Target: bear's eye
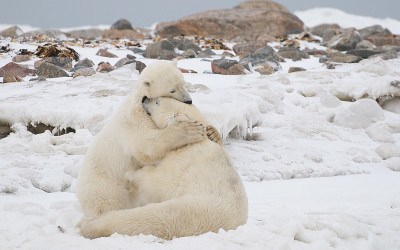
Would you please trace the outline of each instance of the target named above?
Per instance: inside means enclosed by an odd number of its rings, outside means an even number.
[[[150,86],[150,82],[147,81],[143,83],[147,86]]]
[[[170,93],[175,93],[177,91],[175,90],[171,90]]]
[[[158,97],[156,100],[156,105],[160,105],[158,104],[160,103]]]

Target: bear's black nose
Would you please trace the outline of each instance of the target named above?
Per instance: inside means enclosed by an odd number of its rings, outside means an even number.
[[[143,103],[148,99],[147,96],[144,96],[142,99],[142,103]]]
[[[184,103],[188,104],[192,104],[192,100],[187,100],[189,101],[184,101]]]

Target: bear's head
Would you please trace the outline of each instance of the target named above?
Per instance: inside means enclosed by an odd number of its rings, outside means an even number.
[[[152,119],[158,128],[164,128],[174,123],[182,121],[195,120],[205,125],[207,124],[207,122],[198,109],[193,105],[189,105],[178,101],[172,98],[161,97],[159,98],[144,98],[143,102],[142,104],[148,115],[150,115]]]
[[[177,61],[171,62],[159,61],[151,64],[144,69],[140,75],[138,84],[140,84],[140,86],[144,91],[144,95],[148,98],[166,97],[170,97],[184,103],[191,104],[192,100],[189,94],[184,87],[184,80],[183,75],[177,67]]]

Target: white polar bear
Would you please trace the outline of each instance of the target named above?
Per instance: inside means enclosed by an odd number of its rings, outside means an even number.
[[[152,98],[163,96],[167,96],[186,103],[192,103],[189,95],[183,86],[184,82],[183,75],[176,66],[176,62],[172,63],[159,61],[151,64],[143,70],[133,92],[125,98],[112,118],[99,133],[89,147],[78,177],[77,196],[80,202],[85,216],[97,216],[110,211],[130,208],[143,205],[141,201],[135,198],[126,188],[123,177],[127,171],[139,169],[140,167],[160,161],[170,151],[188,144],[202,140],[206,131],[200,123],[189,121],[180,122],[162,129],[157,128],[142,106],[142,100],[145,96]]]
[[[80,225],[82,235],[88,238],[107,237],[115,232],[127,235],[151,234],[164,239],[202,234],[210,231],[216,232],[221,228],[228,231],[246,223],[248,216],[248,201],[242,182],[236,171],[228,154],[221,145],[204,137],[202,141],[187,145],[171,152],[156,166],[146,166],[139,170],[127,172],[126,176],[135,192],[150,204],[140,207],[117,211],[113,211],[96,218],[86,218]],[[144,101],[143,105],[159,128],[167,128],[181,121],[192,119],[198,120],[204,124],[208,124],[196,107],[182,103],[170,98],[158,98]]]

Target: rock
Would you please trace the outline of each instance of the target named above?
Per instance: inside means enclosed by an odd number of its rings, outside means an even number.
[[[116,63],[115,63],[114,67],[119,68],[125,65],[130,64],[135,62],[135,60],[130,59],[126,57],[121,59]]]
[[[258,36],[256,41],[267,43],[270,43],[275,41],[275,37],[272,36],[268,34],[263,34],[259,36]]]
[[[310,57],[307,53],[299,50],[298,48],[294,47],[283,47],[279,49],[278,53],[281,57],[289,59],[291,59],[294,61],[298,61],[304,59],[309,59]]]
[[[356,29],[352,28],[347,28],[349,29],[344,29],[342,33],[334,36],[327,42],[327,46],[332,49],[336,49],[338,50],[345,51],[356,48],[357,43],[361,42],[361,38],[359,34]]]
[[[248,42],[238,43],[233,46],[233,50],[237,56],[242,57],[246,56],[248,54],[256,51],[256,50],[264,47],[267,46],[267,43],[260,41],[252,41]]]
[[[201,48],[196,44],[192,41],[190,40],[182,40],[170,38],[169,38],[166,40],[173,44],[176,48],[183,51],[192,50],[197,53],[199,53],[201,50]]]
[[[400,38],[397,36],[393,35],[385,36],[378,35],[374,35],[366,38],[366,40],[370,41],[371,42],[377,46],[389,45],[400,46]]]
[[[275,71],[274,67],[267,63],[264,63],[260,64],[254,67],[254,70],[262,75],[269,75],[275,72]]]
[[[147,65],[142,62],[138,61],[136,61],[136,70],[140,71],[138,72],[141,73],[146,66]]]
[[[7,72],[3,78],[3,83],[18,82],[22,82],[23,80],[17,75],[15,75],[9,72],[8,74]]]
[[[72,67],[72,60],[66,57],[46,57],[48,58],[44,58],[44,61],[51,63],[64,69],[65,70],[70,70]]]
[[[10,37],[14,38],[19,36],[23,34],[23,31],[17,26],[13,26],[11,27],[10,27],[1,31],[0,32],[0,37]]]
[[[173,51],[166,50],[162,50],[161,53],[161,54],[158,58],[158,59],[163,60],[172,60],[176,58],[178,59],[182,59],[184,57],[180,58],[178,57],[182,57],[181,56]]]
[[[137,31],[135,30],[105,30],[103,33],[102,38],[105,39],[127,39],[136,41],[140,41],[145,39],[145,36]]]
[[[302,71],[306,71],[307,70],[301,67],[290,67],[288,71],[288,73],[290,73]]]
[[[28,81],[46,81],[46,78],[42,76],[39,76],[35,78],[32,78]]]
[[[327,70],[328,69],[337,69],[335,68],[341,64],[339,64],[333,63],[329,62],[330,63],[326,63]]]
[[[185,58],[195,58],[197,56],[195,51],[194,51],[190,49],[185,51],[182,53],[182,56]]]
[[[154,58],[156,59],[162,56],[162,51],[167,51],[174,52],[174,45],[170,42],[166,40],[161,40],[161,41],[153,43],[148,45],[146,49],[146,57],[149,58]]]
[[[329,28],[323,32],[322,38],[323,40],[322,39],[322,44],[320,45],[326,46],[329,41],[334,37],[337,35],[341,34],[340,29],[334,28]]]
[[[227,75],[245,75],[247,70],[246,69],[245,67],[239,64],[235,64],[229,68],[227,72]]]
[[[354,55],[362,58],[365,59],[369,57],[377,54],[381,54],[386,52],[388,51],[380,50],[376,50],[358,49],[354,49],[346,52],[346,54]]]
[[[96,54],[96,55],[104,57],[113,58],[118,58],[118,56],[110,52],[106,49],[99,49],[97,53]]]
[[[212,72],[216,74],[224,74],[224,75],[228,74],[228,69],[234,65],[239,63],[235,60],[221,59],[216,59],[218,60],[213,60],[211,63]]]
[[[358,43],[357,44],[355,48],[356,49],[371,49],[369,50],[376,48],[376,46],[371,42],[367,40],[363,40]]]
[[[85,77],[90,76],[95,74],[97,72],[92,68],[83,68],[76,70],[76,71],[73,76],[75,78],[79,76],[83,76]]]
[[[87,58],[86,58],[82,60],[80,60],[73,66],[76,67],[81,67],[81,66],[85,67],[89,67],[89,68],[94,66],[94,62],[91,60]]]
[[[127,53],[126,58],[127,58],[131,60],[135,60],[136,58],[134,55],[128,54]]]
[[[388,60],[398,58],[400,55],[400,53],[395,50],[392,50],[382,53],[370,56],[369,58],[373,58],[378,57],[383,59],[384,60]]]
[[[12,131],[10,125],[5,123],[0,123],[0,139],[2,139],[8,136]]]
[[[40,60],[38,60],[34,62],[34,68],[37,69],[39,68],[40,64],[41,64],[45,61],[42,59]]]
[[[177,68],[183,73],[198,73],[196,71],[189,69]]]
[[[15,55],[12,59],[12,61],[17,63],[29,61],[30,60],[30,56],[28,55]]]
[[[44,61],[46,62],[41,63],[37,70],[37,75],[40,76],[47,78],[54,78],[63,77],[67,77],[69,76],[63,69],[58,66],[51,63]]]
[[[212,37],[230,40],[239,37],[247,41],[255,40],[260,36],[267,34],[273,36],[279,36],[289,31],[303,31],[303,22],[297,17],[288,11],[283,5],[270,1],[248,1],[242,3],[231,9],[212,10],[188,16],[177,21],[161,23],[156,26],[155,34],[162,37],[174,37],[182,35],[188,36],[191,35],[198,35],[206,37]]]
[[[11,75],[20,77],[24,77],[28,75],[35,76],[36,74],[36,70],[29,69],[25,67],[23,67],[13,62],[11,62],[0,68],[0,77],[3,77],[8,74],[9,75]]]
[[[200,51],[198,55],[197,56],[201,58],[210,58],[214,55],[215,55],[217,54],[210,49],[206,49],[201,51]]]
[[[65,33],[58,30],[54,30],[48,29],[50,30],[43,29],[45,30],[38,30],[27,32],[21,35],[24,37],[32,37],[46,39],[57,39],[65,41],[68,39]]]
[[[146,50],[144,50],[139,48],[133,47],[135,48],[129,48],[129,50],[131,50],[134,54],[138,54],[144,57],[146,57]]]
[[[234,54],[227,52],[229,51],[225,51],[220,55],[223,57],[235,57],[235,55],[232,55]]]
[[[97,29],[86,29],[82,30],[74,30],[66,33],[67,37],[72,38],[82,39],[89,40],[99,40],[102,38],[104,31],[105,30]]]
[[[112,25],[110,29],[117,30],[133,30],[132,24],[126,19],[121,19],[117,21],[113,24]]]
[[[340,28],[340,26],[336,24],[321,24],[316,26],[312,28],[311,28],[310,32],[311,34],[316,36],[323,37],[324,32],[327,30],[339,30]]]
[[[103,73],[107,73],[114,70],[116,68],[114,67],[109,63],[107,62],[100,62],[97,67],[96,71]]]
[[[323,56],[327,54],[327,52],[323,50],[315,49],[307,49],[307,48],[303,50],[305,52],[310,55],[317,56]]]
[[[365,39],[370,36],[376,35],[381,36],[387,36],[392,34],[389,30],[384,28],[380,25],[373,25],[375,26],[371,26],[358,30],[360,34],[360,36],[364,39]]]
[[[273,48],[269,46],[265,46],[265,47],[258,49],[254,52],[250,53],[244,57],[239,61],[239,63],[249,70],[249,64],[250,64],[254,66],[260,64],[266,64],[264,63],[271,65],[276,70],[280,69],[281,67],[279,63],[284,61],[284,59],[275,52]]]
[[[327,53],[327,57],[330,62],[343,63],[357,63],[362,60],[362,58],[354,55],[345,54],[338,52]]]

